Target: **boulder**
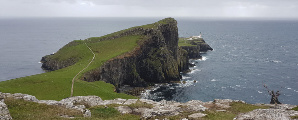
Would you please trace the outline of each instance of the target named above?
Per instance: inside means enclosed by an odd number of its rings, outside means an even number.
[[[192,100],[184,104],[186,105],[188,110],[193,111],[205,111],[207,108],[203,106],[205,103],[201,101],[197,100]]]
[[[198,113],[193,113],[195,114],[188,115],[188,118],[196,119],[206,116],[208,114]]]
[[[96,96],[73,96],[75,97],[65,98],[67,99],[62,99],[61,102],[65,103],[70,102],[74,104],[81,104],[79,103],[87,105],[90,107],[96,106],[101,104],[103,101],[100,97]]]

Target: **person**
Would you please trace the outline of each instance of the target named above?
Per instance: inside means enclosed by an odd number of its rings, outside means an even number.
[[[270,90],[264,83],[264,86],[267,90],[269,94],[270,96],[271,94],[271,99],[270,104],[281,104],[283,103],[279,102],[278,97],[280,94],[278,90],[275,94],[273,90]]]
[[[278,90],[275,94],[273,90],[272,91],[268,91],[271,96],[271,99],[270,104],[281,104],[281,102],[279,102],[278,97],[280,94]]]

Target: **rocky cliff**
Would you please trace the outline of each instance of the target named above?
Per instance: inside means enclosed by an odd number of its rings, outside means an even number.
[[[117,57],[108,61],[103,65],[99,68],[88,72],[84,75],[84,80],[89,81],[95,81],[102,80],[106,82],[114,84],[117,88],[124,84],[132,86],[146,86],[151,83],[159,83],[180,80],[180,72],[187,69],[188,58],[187,57],[182,49],[178,49],[178,33],[177,22],[171,18],[167,18],[160,21],[150,25],[151,27],[147,28],[143,26],[134,28],[128,31],[121,33],[117,36],[113,37],[120,37],[132,35],[141,35],[145,37],[139,42],[137,47],[132,51],[123,55]]]

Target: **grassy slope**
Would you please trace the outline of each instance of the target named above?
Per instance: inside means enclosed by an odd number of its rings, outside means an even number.
[[[83,41],[76,41],[79,45],[69,47],[65,47],[57,52],[57,56],[61,56],[61,59],[66,59],[72,56],[79,56],[80,60],[74,65],[58,70],[41,74],[25,77],[15,79],[2,82],[0,82],[0,92],[17,93],[24,93],[36,96],[39,99],[49,99],[60,100],[70,96],[70,91],[72,78],[89,63],[93,56],[93,55],[84,43]],[[88,43],[88,46],[93,50],[96,55],[95,59],[87,69],[83,73],[87,71],[98,67],[102,65],[106,61],[112,58],[127,52],[133,50],[141,36],[131,36],[127,37],[124,37],[112,40],[103,41],[94,43]],[[85,95],[96,95],[102,97],[102,99],[127,98],[136,98],[125,94],[119,94],[114,92],[114,86],[110,84],[105,83],[101,81],[95,82],[87,82],[79,80],[76,80],[74,88],[74,96]]]

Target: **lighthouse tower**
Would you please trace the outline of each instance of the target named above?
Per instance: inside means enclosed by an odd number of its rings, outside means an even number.
[[[202,35],[200,31],[199,39],[200,38],[202,38]]]

